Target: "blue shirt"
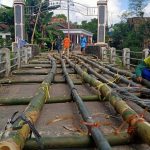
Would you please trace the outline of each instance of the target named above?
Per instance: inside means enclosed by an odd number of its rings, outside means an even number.
[[[85,37],[81,37],[80,40],[80,44],[82,48],[85,48],[87,43],[87,41]]]

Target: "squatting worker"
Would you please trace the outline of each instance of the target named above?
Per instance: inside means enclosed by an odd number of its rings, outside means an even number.
[[[143,61],[137,66],[135,71],[136,75],[136,78],[138,82],[141,82],[143,77],[145,79],[146,79],[150,81],[150,56],[148,56],[148,57],[143,60],[145,61]],[[150,51],[149,52],[150,54]]]
[[[81,53],[84,54],[85,53],[85,49],[87,44],[87,41],[86,36],[85,38],[83,34],[82,33],[80,39]]]
[[[67,53],[67,56],[69,56],[69,52],[70,44],[70,40],[67,35],[66,36],[63,41],[63,47],[64,45],[63,54]]]

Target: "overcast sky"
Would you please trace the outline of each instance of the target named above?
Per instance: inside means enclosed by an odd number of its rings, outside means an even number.
[[[108,0],[108,18],[109,24],[113,24],[119,21],[120,19],[120,17],[122,13],[123,12],[128,9],[128,0]],[[78,13],[71,12],[70,16],[71,20],[72,21],[76,22],[80,22],[82,20],[88,20],[91,18],[87,17],[86,17]],[[73,0],[76,2],[83,3],[81,4],[87,5],[91,7],[96,7],[97,5],[97,0]],[[11,6],[13,5],[13,0],[0,0],[0,3]],[[150,2],[146,8],[145,7],[145,12],[146,16],[149,16],[150,12]],[[58,12],[57,10],[57,13],[61,13],[64,11]]]

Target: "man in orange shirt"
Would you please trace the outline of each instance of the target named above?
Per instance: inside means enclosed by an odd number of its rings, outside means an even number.
[[[69,52],[70,44],[70,40],[67,35],[66,36],[63,42],[64,50],[63,49],[63,54],[67,53],[67,56],[69,56]]]

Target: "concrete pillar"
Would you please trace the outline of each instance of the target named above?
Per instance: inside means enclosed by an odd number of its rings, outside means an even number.
[[[105,33],[106,35],[105,31],[106,33],[105,29],[106,31],[107,16],[107,0],[100,0],[97,2],[98,12],[98,32],[97,39],[97,43],[105,43]]]
[[[25,15],[24,17],[25,11],[25,4],[24,0],[14,0],[14,14],[15,30],[15,42],[19,41],[17,40],[20,39],[22,40],[25,39],[25,19],[24,21]]]
[[[10,57],[10,50],[7,48],[2,48],[0,51],[0,53],[4,54],[5,59],[4,57],[4,59],[6,62],[5,66],[6,70],[5,76],[8,77],[11,70]]]
[[[102,61],[106,61],[107,59],[107,51],[106,47],[101,47],[101,54],[100,54]]]
[[[91,35],[90,39],[91,45],[93,43],[92,39],[93,39]]]
[[[25,60],[25,64],[29,63],[28,62],[28,48],[24,47]]]
[[[116,56],[116,48],[112,48],[114,47],[110,48],[110,63],[115,64]]]
[[[144,58],[148,57],[149,53],[149,49],[144,49],[143,52],[143,56]]]
[[[17,64],[18,70],[21,66],[21,53],[19,48],[16,48],[17,52]],[[21,48],[21,50],[22,50],[22,49]]]
[[[128,48],[124,48],[123,51],[123,66],[127,68],[128,69],[130,69],[130,49]]]
[[[79,44],[79,35],[77,33],[77,44]]]

